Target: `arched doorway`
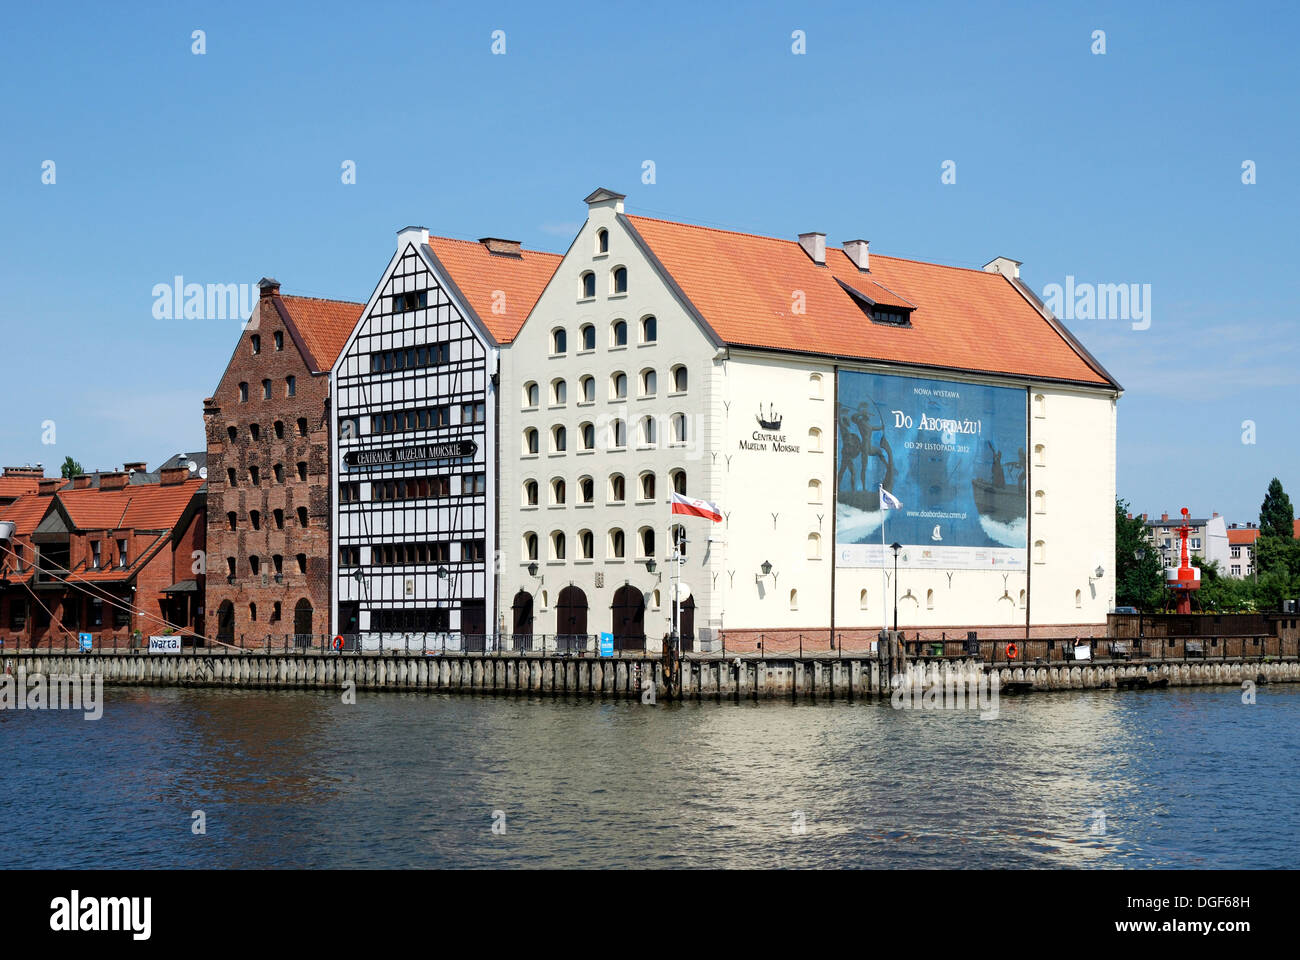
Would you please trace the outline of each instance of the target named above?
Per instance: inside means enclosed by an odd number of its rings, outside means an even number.
[[[234,635],[234,609],[231,601],[227,600],[220,604],[217,616],[217,639],[227,643],[233,643]]]
[[[532,646],[532,641],[534,614],[534,603],[532,594],[521,589],[515,596],[512,605],[512,623],[513,645],[515,650],[530,650]]]
[[[634,588],[629,584],[625,584],[615,592],[612,607],[612,630],[616,650],[645,650],[644,617],[644,598],[640,590]]]
[[[578,638],[582,638],[584,646],[588,630],[588,603],[584,592],[578,587],[571,585],[561,590],[557,598],[556,611],[556,623],[557,645],[566,648],[573,646]]]
[[[308,599],[302,598],[296,604],[294,610],[294,625],[295,641],[298,646],[310,645],[312,630],[312,623],[313,611],[312,606]]]
[[[695,600],[693,595],[687,598],[680,606],[679,632],[680,636],[680,648],[682,652],[694,652],[695,630],[694,626],[695,610]]]

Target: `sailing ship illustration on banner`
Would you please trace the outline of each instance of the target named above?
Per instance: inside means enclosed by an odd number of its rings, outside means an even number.
[[[1023,565],[1026,561],[1027,482],[1025,393],[1018,389],[968,383],[842,371],[837,402],[836,497],[837,560],[847,565],[878,563],[880,516],[879,487],[894,491],[907,507],[889,518],[890,537],[913,549],[908,551],[914,565],[959,568]]]

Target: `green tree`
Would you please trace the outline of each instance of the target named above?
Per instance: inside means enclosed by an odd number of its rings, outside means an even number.
[[[1276,537],[1288,540],[1294,539],[1294,526],[1295,516],[1291,502],[1279,479],[1275,477],[1270,482],[1259,515],[1260,537]]]
[[[1300,541],[1290,538],[1260,535],[1254,545],[1254,562],[1260,584],[1257,594],[1262,604],[1265,593],[1272,595],[1278,588],[1278,584],[1291,584],[1289,596],[1297,596],[1295,584],[1300,580]],[[1265,588],[1262,582],[1269,577],[1269,588]],[[1262,605],[1259,609],[1273,609]]]
[[[1116,498],[1116,604],[1120,606],[1133,606],[1145,611],[1163,606],[1165,589],[1163,572],[1158,552],[1148,537],[1141,517],[1129,518],[1130,504],[1126,501]]]
[[[1201,569],[1201,587],[1193,596],[1193,602],[1202,612],[1248,612],[1254,610],[1253,581],[1223,575],[1217,560],[1205,562],[1200,557],[1193,557],[1191,563]]]
[[[67,456],[61,467],[61,476],[66,479],[83,474],[84,470],[80,463],[76,461],[73,457]]]

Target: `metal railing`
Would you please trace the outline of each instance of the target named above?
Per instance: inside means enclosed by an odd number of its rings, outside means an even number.
[[[903,631],[902,640],[908,658],[919,660],[976,658],[998,665],[1037,665],[1138,660],[1178,662],[1252,660],[1300,657],[1300,639],[1267,634],[1254,636],[1186,636],[976,640]],[[370,632],[357,634],[240,634],[209,639],[179,633],[182,651],[237,651],[249,654],[380,655],[601,657],[600,635],[508,634],[468,634],[453,632],[401,633]],[[704,644],[682,645],[687,656],[760,657],[786,656],[814,659],[873,656],[876,635],[839,633],[833,637],[821,632],[730,635],[721,632],[704,650]],[[70,655],[83,649],[79,637],[66,631],[56,635],[49,629],[34,638],[4,637],[0,652],[15,652],[28,649],[61,651]],[[102,627],[90,626],[91,642],[85,652],[124,654],[149,652],[149,636],[133,637],[118,629],[105,637]],[[612,656],[620,658],[655,658],[661,656],[661,640],[615,638]],[[1089,656],[1084,660],[1075,655],[1076,642],[1089,646]]]

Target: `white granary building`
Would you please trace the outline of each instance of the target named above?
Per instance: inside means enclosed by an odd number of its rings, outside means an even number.
[[[769,645],[868,637],[895,623],[928,637],[1035,638],[1101,634],[1113,602],[1116,410],[1121,387],[1019,279],[1017,261],[998,257],[979,271],[870,254],[866,240],[830,246],[819,232],[777,239],[628,215],[621,195],[601,189],[587,197],[587,220],[509,342],[500,344],[497,631],[528,640],[613,633],[617,647],[656,649],[672,628],[673,526],[682,523],[688,540],[679,578],[690,587],[680,621],[687,648],[714,649],[763,637]],[[722,522],[670,514],[672,491],[717,504]],[[882,511],[881,487],[901,505]]]

